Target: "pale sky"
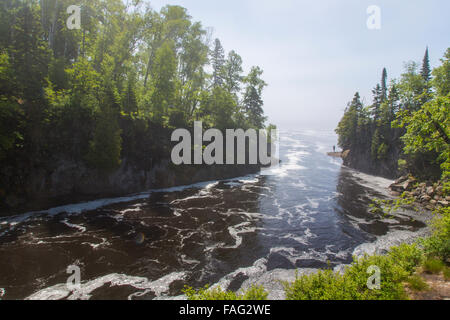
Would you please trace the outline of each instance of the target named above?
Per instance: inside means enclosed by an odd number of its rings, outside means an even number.
[[[234,50],[243,57],[246,72],[252,65],[259,65],[264,71],[263,79],[269,84],[264,93],[265,111],[270,121],[283,129],[315,129],[334,130],[346,106],[358,90],[366,103],[371,103],[371,89],[380,81],[383,67],[387,67],[389,78],[398,78],[402,72],[404,62],[413,60],[421,63],[427,44],[429,48],[432,67],[439,65],[439,60],[450,45],[450,0],[328,0],[314,1],[292,0],[155,0],[149,2],[156,11],[166,4],[179,5],[186,8],[195,21],[201,21],[204,27],[214,27],[213,38],[219,38],[226,51]],[[371,4],[381,8],[381,30],[369,30],[366,23],[369,17],[366,11]]]

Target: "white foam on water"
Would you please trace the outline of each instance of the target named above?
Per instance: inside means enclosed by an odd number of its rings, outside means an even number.
[[[79,225],[70,223],[67,218],[61,221],[61,222],[69,227],[79,230],[81,233],[85,232],[87,230],[86,227]]]
[[[169,193],[178,192],[190,189],[201,189],[199,192],[201,196],[206,194],[221,181],[217,180],[204,182],[182,186],[160,189],[154,189],[141,193],[124,197],[101,199],[86,202],[55,207],[47,210],[29,212],[22,214],[0,218],[0,224],[3,226],[8,226],[10,229],[0,233],[1,237],[15,228],[12,228],[26,221],[34,220],[42,218],[44,216],[53,216],[64,213],[69,214],[80,214],[84,212],[92,211],[111,205],[136,201],[141,200],[148,199],[152,193]],[[225,181],[239,181],[244,184],[249,183],[255,183],[259,181],[257,173],[243,177],[224,180]],[[135,208],[125,210],[120,214],[125,214],[129,212],[140,212],[139,206]]]
[[[253,227],[246,227],[252,224],[250,223],[252,222],[244,222],[242,223],[234,226],[230,226],[228,229],[229,233],[235,240],[235,245],[226,247],[223,248],[235,249],[241,246],[243,240],[241,234],[248,233],[254,233],[257,229]]]
[[[316,209],[318,209],[320,205],[320,203],[318,201],[321,199],[311,199],[308,197],[307,196],[307,200],[311,208]]]
[[[84,242],[82,244],[88,245],[93,248],[92,249],[96,250],[102,247],[110,245],[110,242],[108,242],[107,238],[100,238],[101,242],[97,244],[94,243]]]
[[[215,284],[210,289],[220,288],[226,291],[230,285],[235,278],[239,275],[244,275],[251,278],[257,277],[267,271],[267,259],[263,258],[256,261],[252,266],[248,267],[240,268],[227,275],[222,278]]]
[[[29,296],[24,300],[59,300],[63,299],[74,300],[88,300],[92,297],[91,293],[109,283],[110,287],[117,286],[131,286],[139,290],[144,290],[144,292],[139,292],[131,294],[128,298],[131,299],[152,292],[159,298],[168,292],[170,288],[170,284],[178,280],[185,280],[186,276],[186,272],[174,272],[154,281],[151,281],[143,277],[137,277],[114,273],[89,281],[82,283],[79,289],[76,288],[72,291],[68,289],[66,284],[58,284],[54,286],[43,289]]]

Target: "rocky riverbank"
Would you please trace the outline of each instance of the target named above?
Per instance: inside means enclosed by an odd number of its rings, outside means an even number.
[[[434,183],[430,181],[426,182],[418,182],[413,176],[403,176],[395,181],[389,188],[392,196],[402,196],[415,199],[418,204],[428,210],[433,210],[449,206],[450,200],[450,196],[444,194],[443,186],[441,182]]]
[[[197,166],[187,165],[175,166],[168,160],[163,160],[146,170],[130,163],[125,159],[119,169],[110,174],[106,175],[88,167],[82,163],[65,160],[61,160],[50,168],[36,168],[27,178],[23,188],[20,192],[4,190],[0,190],[0,198],[3,198],[0,208],[0,216],[6,216],[28,211],[34,211],[45,210],[52,207],[104,198],[124,196],[147,191],[151,189],[169,188],[178,186],[194,184],[200,182],[215,180],[221,180],[244,176],[259,172],[261,166],[255,165],[241,165],[231,166],[215,165],[209,166],[205,165]]]

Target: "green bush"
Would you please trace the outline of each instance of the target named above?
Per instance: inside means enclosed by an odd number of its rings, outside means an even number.
[[[408,285],[409,283],[410,288],[416,291],[424,291],[429,289],[429,287],[427,283],[423,281],[423,280],[420,276],[414,275],[410,277],[409,277],[407,281]]]
[[[429,258],[431,259],[428,259],[424,262],[423,267],[424,271],[430,273],[434,274],[438,274],[442,272],[445,268],[445,264],[440,260],[436,259]]]
[[[388,256],[399,264],[405,271],[409,273],[413,273],[417,267],[417,266],[421,264],[423,260],[423,252],[417,244],[407,245],[409,244],[403,244],[396,247],[391,248],[390,252],[389,252]]]
[[[448,267],[446,267],[443,272],[445,279],[446,280],[450,280],[450,268]]]
[[[421,243],[424,247],[426,253],[429,257],[433,257],[441,259],[443,261],[447,261],[450,257],[450,207],[446,207],[440,209],[437,213],[436,217],[432,220],[431,226],[433,231],[432,236],[426,239],[422,239]]]
[[[317,273],[309,275],[303,275],[299,277],[292,283],[285,282],[284,285],[287,300],[351,300],[355,291],[354,282],[347,282],[348,278],[339,274],[334,273],[333,271],[328,270],[326,271],[320,271]]]
[[[189,300],[217,300],[221,301],[244,300],[254,300],[252,301],[261,300],[267,300],[268,292],[264,290],[263,286],[253,286],[242,294],[238,294],[231,291],[223,291],[220,287],[211,289],[207,286],[206,287],[198,290],[196,290],[191,287],[185,287],[182,293],[185,293]]]
[[[417,245],[403,245],[394,248],[385,256],[366,256],[360,259],[355,259],[351,266],[347,268],[343,274],[337,274],[331,271],[321,271],[315,274],[299,276],[293,283],[285,283],[286,298],[289,300],[395,300],[407,298],[403,284],[413,272],[420,263],[422,259],[422,255],[420,250]],[[368,269],[372,266],[377,266],[380,270],[381,282],[380,290],[370,290],[367,285],[369,276]]]

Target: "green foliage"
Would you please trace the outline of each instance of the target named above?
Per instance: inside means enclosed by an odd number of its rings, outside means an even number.
[[[101,113],[97,122],[93,139],[90,143],[90,149],[87,157],[88,163],[103,173],[109,173],[117,169],[121,162],[121,130],[118,125],[117,121],[112,113]]]
[[[246,87],[243,99],[244,109],[246,113],[248,121],[254,128],[263,128],[266,120],[262,107],[263,106],[262,95],[263,88],[268,85],[263,81],[261,77],[264,72],[258,67],[252,67],[251,71],[244,81],[246,85]]]
[[[422,180],[442,180],[445,192],[450,192],[450,97],[449,93],[450,81],[450,48],[441,61],[442,65],[431,71],[428,48],[425,54],[420,72],[418,63],[412,62],[405,63],[405,71],[399,80],[393,80],[387,85],[387,70],[383,69],[381,84],[377,84],[373,92],[373,103],[365,108],[360,101],[359,94],[356,94],[353,100],[348,106],[336,130],[339,137],[339,146],[345,150],[353,150],[353,155],[358,155],[367,162],[367,166],[376,174],[380,172],[394,176],[400,173],[410,173]]]
[[[261,96],[265,83],[261,78],[262,70],[254,67],[247,77],[243,76],[242,59],[234,50],[226,54],[218,39],[212,49],[209,45],[208,31],[200,22],[194,21],[184,7],[167,5],[158,12],[138,1],[104,0],[81,1],[81,30],[68,30],[66,23],[68,16],[66,8],[73,3],[69,0],[22,1],[4,0],[0,8],[0,165],[20,166],[15,159],[29,159],[25,168],[33,168],[55,159],[72,159],[78,162],[84,162],[104,173],[114,171],[125,157],[132,162],[147,168],[159,159],[170,156],[168,130],[190,126],[194,120],[204,121],[207,127],[226,128],[263,128],[265,120]],[[7,189],[6,180],[0,177],[0,189]],[[247,93],[246,103],[239,100]]]
[[[399,197],[391,200],[373,199],[369,206],[371,212],[374,213],[386,216],[392,214],[400,209],[405,207],[412,210],[417,211],[419,210],[416,205],[416,198],[412,196],[405,192]]]
[[[429,290],[429,286],[428,285],[421,277],[417,275],[413,275],[407,279],[407,282],[410,288],[416,291],[424,291]]]
[[[432,258],[429,258],[423,263],[423,267],[424,271],[430,273],[434,274],[438,274],[442,272],[444,270],[445,266],[445,265],[441,260]]]
[[[421,250],[415,245],[402,245],[393,249],[385,256],[366,256],[360,259],[355,258],[351,266],[344,270],[343,274],[335,273],[329,270],[299,277],[292,283],[285,283],[286,296],[288,300],[393,300],[406,298],[403,285],[404,281],[412,274],[422,258]],[[370,275],[367,272],[370,266],[377,266],[381,272],[381,285],[380,290],[370,290],[366,284]]]
[[[261,300],[267,300],[268,294],[263,287],[259,286],[253,286],[249,289],[241,294],[238,294],[231,291],[223,291],[220,287],[211,289],[207,285],[206,287],[198,290],[196,290],[190,287],[185,287],[183,293],[185,293],[189,300],[217,300],[221,301],[232,300],[250,300],[254,301]]]
[[[443,272],[445,280],[450,280],[450,269],[449,267],[445,267]]]
[[[363,105],[360,99],[359,93],[357,92],[354,97],[352,101],[348,106],[345,113],[336,130],[339,137],[339,146],[344,150],[350,149],[354,146],[358,145],[358,126],[361,124],[359,120],[363,115]]]
[[[23,139],[23,134],[20,127],[21,121],[20,121],[23,114],[19,103],[13,95],[14,89],[14,82],[12,82],[14,78],[13,70],[12,70],[9,57],[7,53],[0,53],[0,129],[0,160],[6,156],[7,152],[20,144]]]
[[[425,251],[429,257],[434,257],[438,258],[443,261],[447,261],[450,257],[450,207],[446,207],[439,210],[431,223],[432,231],[432,235],[428,238],[422,240],[421,243],[424,247]]]

